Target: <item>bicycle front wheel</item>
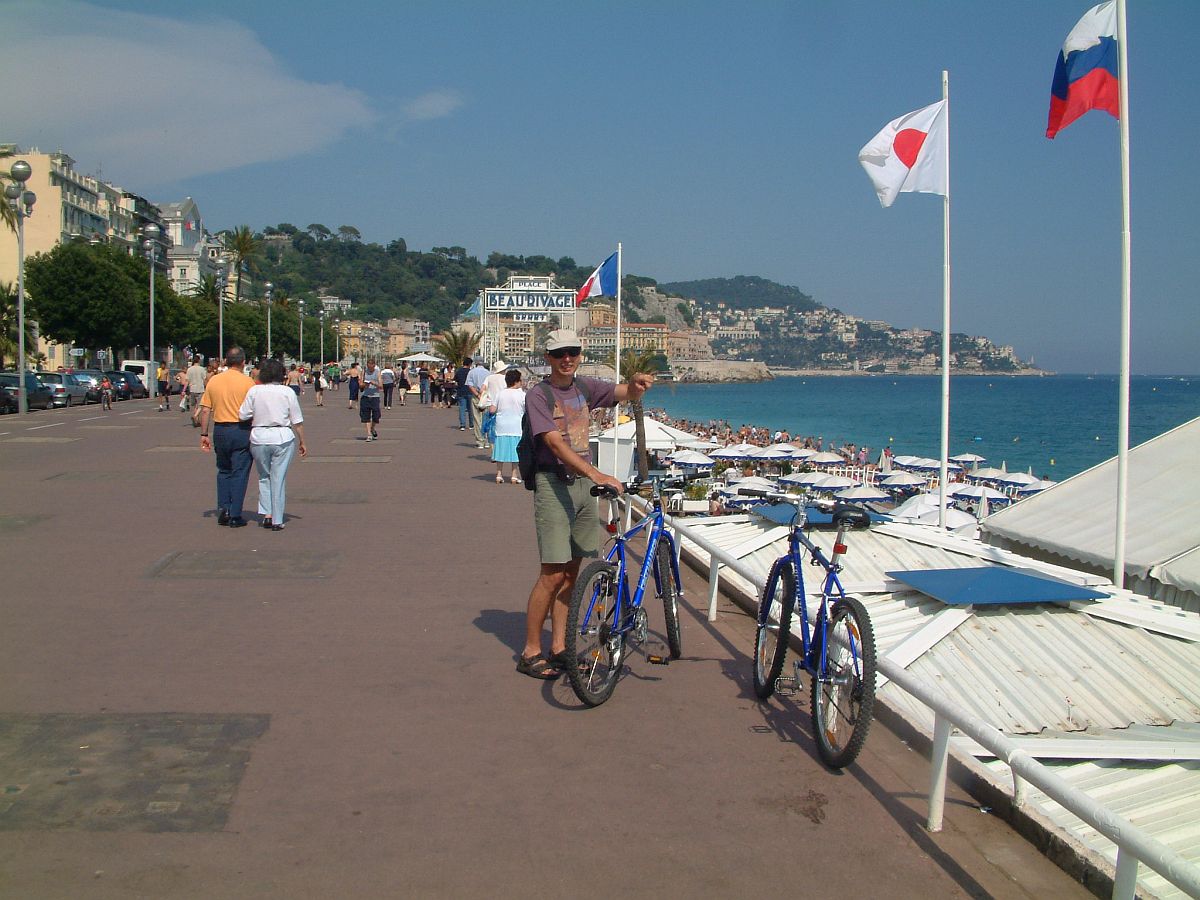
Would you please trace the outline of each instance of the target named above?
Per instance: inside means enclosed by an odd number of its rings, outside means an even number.
[[[765,584],[758,611],[753,671],[755,694],[762,699],[770,697],[774,692],[784,664],[790,632],[790,624],[795,605],[796,577],[790,560],[784,559],[776,562]]]
[[[655,564],[657,569],[660,592],[664,605],[665,629],[670,658],[679,659],[682,651],[680,627],[678,617],[677,594],[672,565],[672,552],[665,539],[660,539],[656,552]]]
[[[615,618],[619,584],[617,567],[603,561],[594,561],[583,569],[575,584],[569,606],[566,627],[567,676],[575,693],[584,704],[591,707],[597,706],[609,699],[617,683],[624,656],[626,640],[625,634],[619,631]]]
[[[831,768],[842,768],[854,761],[864,745],[873,713],[876,664],[873,627],[865,608],[856,598],[844,597],[833,606],[826,634],[826,669],[813,676],[811,694],[811,710],[812,726],[821,759]]]

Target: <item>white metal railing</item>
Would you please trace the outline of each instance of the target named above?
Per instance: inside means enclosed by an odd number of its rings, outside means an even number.
[[[1113,895],[1116,900],[1131,900],[1135,895],[1139,863],[1143,863],[1190,896],[1200,897],[1200,869],[1175,851],[1073,785],[1036,760],[996,728],[946,698],[933,686],[925,684],[899,665],[881,656],[876,664],[883,675],[933,711],[935,721],[931,759],[931,780],[927,829],[940,832],[942,825],[950,739],[953,727],[975,740],[1007,764],[1013,775],[1013,799],[1018,808],[1025,802],[1024,783],[1028,782],[1118,846]],[[666,524],[676,536],[681,551],[685,540],[709,555],[709,588],[708,619],[715,622],[722,565],[761,590],[767,574],[754,569],[699,534],[685,522],[666,515]],[[634,496],[633,502],[641,507],[646,502]]]

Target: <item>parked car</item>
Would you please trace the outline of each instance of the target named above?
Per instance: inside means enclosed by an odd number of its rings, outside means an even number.
[[[35,373],[36,378],[52,392],[52,405],[56,407],[67,407],[77,404],[84,405],[87,401],[87,384],[79,382],[72,373],[48,372],[39,371]]]
[[[33,373],[25,373],[28,408],[48,409],[52,404],[52,395],[50,390],[40,382]],[[0,373],[0,389],[14,400],[14,404],[18,402],[19,387],[18,374],[14,372]],[[17,411],[14,405],[12,412]]]
[[[112,370],[106,372],[113,385],[115,395],[118,400],[141,399],[149,396],[147,388],[133,372]]]
[[[102,370],[94,369],[78,369],[73,373],[77,380],[85,384],[87,389],[87,402],[100,402],[101,398],[100,384],[105,374]]]

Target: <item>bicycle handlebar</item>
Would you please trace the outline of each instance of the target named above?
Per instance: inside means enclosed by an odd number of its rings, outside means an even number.
[[[697,480],[686,476],[673,476],[669,478],[661,476],[652,476],[644,482],[637,478],[622,483],[625,492],[631,494],[638,493],[647,486],[656,489],[684,487],[689,481]],[[617,492],[612,488],[606,485],[593,485],[590,490],[590,495],[607,499],[613,499],[618,496]]]

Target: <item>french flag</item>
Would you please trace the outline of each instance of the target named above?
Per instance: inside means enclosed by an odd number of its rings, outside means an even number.
[[[1052,92],[1046,136],[1051,139],[1061,130],[1092,109],[1103,109],[1116,118],[1120,118],[1116,0],[1109,0],[1092,8],[1082,17],[1068,36],[1059,55],[1052,85]]]
[[[600,296],[616,297],[618,285],[618,254],[614,252],[596,269],[577,292],[575,299],[576,306],[580,305],[583,301],[591,297]]]

